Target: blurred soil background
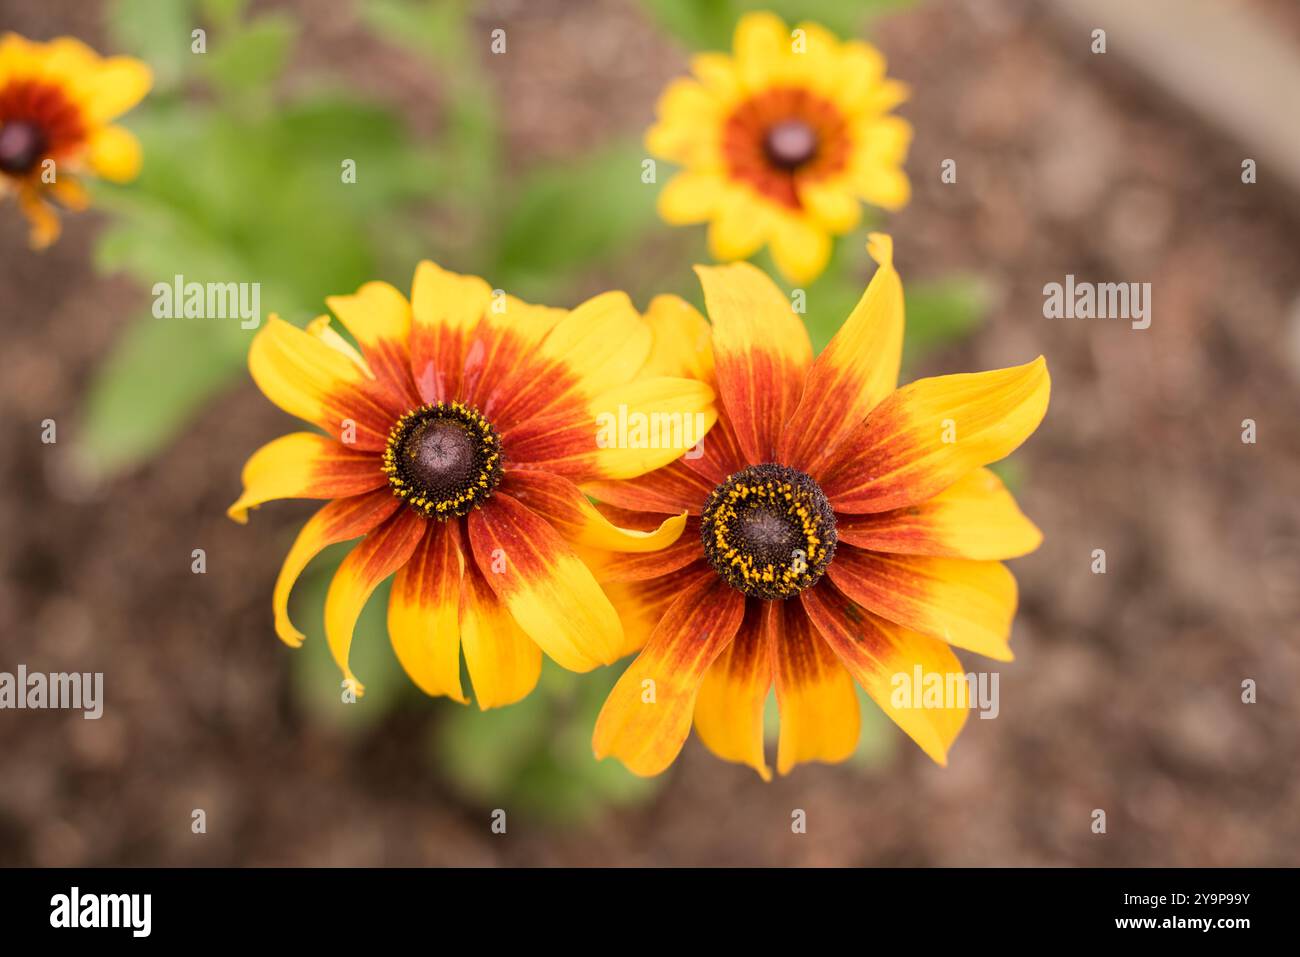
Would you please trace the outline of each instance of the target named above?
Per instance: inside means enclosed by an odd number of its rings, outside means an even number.
[[[289,425],[244,376],[149,464],[98,486],[81,481],[67,459],[91,371],[149,295],[132,280],[95,273],[90,250],[103,215],[66,216],[63,240],[35,256],[12,201],[0,208],[0,307],[5,345],[0,385],[0,670],[105,671],[107,706],[99,722],[62,712],[0,712],[0,865],[1297,865],[1300,853],[1300,205],[1263,166],[1255,186],[1239,179],[1245,148],[1202,123],[1193,107],[1167,99],[1116,55],[1091,55],[1088,35],[1027,0],[938,0],[878,20],[870,33],[915,95],[900,111],[915,124],[912,205],[888,221],[905,283],[960,269],[987,282],[993,303],[985,326],[961,344],[927,354],[916,375],[1004,367],[1045,353],[1053,376],[1053,402],[1043,426],[1016,458],[1022,507],[1046,532],[1040,552],[1012,563],[1022,595],[997,721],[970,720],[944,770],[888,728],[881,757],[869,765],[807,766],[766,786],[749,769],[715,760],[693,737],[655,795],[629,806],[596,808],[562,822],[463,794],[429,756],[431,730],[458,706],[415,697],[359,731],[315,720],[295,699],[289,652],[271,632],[270,585],[310,503],[273,504],[241,528],[224,517],[246,455]],[[481,59],[502,105],[509,169],[572,156],[647,126],[662,84],[685,70],[686,52],[631,0],[515,0],[475,8],[482,33],[505,26],[511,52]],[[295,67],[331,62],[356,85],[397,106],[414,130],[436,135],[444,93],[404,52],[365,34],[346,5],[299,2],[288,6],[305,28]],[[1042,287],[1070,273],[1082,280],[1153,283],[1153,325],[1141,332],[1124,322],[1044,320]],[[2,0],[0,26],[42,39],[68,32],[105,48],[99,5],[78,0]],[[584,276],[573,298],[630,281],[636,258],[675,255],[654,241],[629,264]],[[1250,5],[1300,48],[1297,11],[1286,3],[1262,0]],[[489,814],[498,805],[511,812],[508,835],[491,834]],[[41,420],[57,420],[59,444],[40,444]],[[207,550],[207,575],[190,574],[191,549]],[[939,182],[943,159],[957,159],[957,184]],[[791,834],[792,809],[807,811],[807,834]],[[207,834],[191,833],[193,808],[207,811]],[[1258,704],[1241,703],[1245,678],[1258,682]],[[1094,808],[1107,811],[1107,834],[1091,833]],[[1095,548],[1107,551],[1107,574],[1090,572]],[[1241,443],[1245,418],[1257,422],[1258,444]],[[375,628],[357,641],[386,642]]]

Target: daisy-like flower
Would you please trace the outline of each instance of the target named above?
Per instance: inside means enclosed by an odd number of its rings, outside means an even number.
[[[11,33],[0,36],[0,199],[12,191],[31,225],[30,242],[34,248],[45,248],[59,236],[60,222],[50,200],[77,212],[88,206],[88,197],[79,177],[87,171],[110,181],[125,182],[137,176],[141,162],[141,148],[132,133],[110,122],[140,102],[152,84],[151,70],[142,62],[125,56],[102,58],[80,41],[66,36],[41,44]]]
[[[901,209],[910,199],[910,185],[901,167],[913,134],[909,123],[888,113],[908,96],[906,86],[887,77],[881,53],[862,41],[841,42],[817,24],[803,23],[792,31],[773,13],[750,13],[741,18],[734,33],[734,54],[704,53],[692,58],[693,78],[676,79],[659,98],[657,121],[648,132],[645,145],[653,153],[685,168],[666,185],[659,198],[660,215],[671,224],[707,223],[711,255],[722,261],[746,259],[768,243],[777,268],[793,283],[809,282],[823,272],[831,252],[831,236],[846,233],[859,223],[862,200],[889,210]]]
[[[700,458],[685,457],[638,480],[594,482],[587,487],[620,524],[645,528],[684,509],[690,516],[682,538],[661,553],[591,558],[629,628],[648,644],[621,677],[603,707],[593,736],[596,756],[615,755],[637,774],[654,775],[671,765],[694,725],[705,746],[724,759],[746,763],[770,779],[764,752],[763,711],[773,684],[781,716],[776,768],[783,774],[801,761],[843,761],[855,748],[860,724],[854,680],[931,758],[942,765],[968,714],[960,701],[934,699],[929,690],[937,679],[950,690],[965,672],[950,645],[1003,661],[1012,660],[1008,639],[1017,600],[1016,582],[1001,561],[1036,549],[1042,537],[987,465],[1009,454],[1035,430],[1048,405],[1049,379],[1044,359],[1002,370],[922,379],[897,389],[903,334],[903,295],[889,237],[873,233],[868,248],[880,266],[852,315],[815,362],[806,330],[773,281],[749,263],[698,268],[711,325],[711,355],[692,354],[690,343],[709,342],[709,323],[686,303],[662,310],[657,333],[678,344],[680,364],[715,384],[721,409]],[[919,677],[927,692],[923,699],[897,690]]]
[[[394,573],[386,623],[396,655],[411,679],[426,693],[466,701],[459,676],[462,650],[479,707],[506,705],[526,696],[539,678],[542,651],[569,670],[584,671],[631,653],[617,614],[574,547],[640,552],[670,545],[682,532],[686,515],[667,517],[652,530],[627,530],[608,522],[579,490],[577,482],[635,476],[668,462],[686,449],[602,441],[596,420],[620,409],[696,416],[706,429],[716,418],[711,387],[695,380],[642,375],[654,342],[650,329],[623,293],[606,293],[569,311],[532,305],[493,290],[482,279],[450,273],[424,261],[415,273],[411,301],[387,283],[369,282],[354,295],[332,297],[326,302],[360,348],[353,347],[322,315],[303,330],[272,316],[250,346],[249,367],[255,382],[274,404],[324,431],[290,433],[257,450],[243,469],[244,492],[228,512],[237,522],[266,500],[293,497],[331,500],[306,523],[288,553],[272,595],[278,637],[293,647],[304,641],[286,613],[290,589],[311,559],[332,543],[363,538],[340,564],[326,595],[326,640],[347,684],[358,694],[363,690],[348,664],[356,619],[375,587]]]

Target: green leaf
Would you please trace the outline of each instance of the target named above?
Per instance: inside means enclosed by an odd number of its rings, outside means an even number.
[[[909,362],[930,351],[960,341],[973,333],[985,319],[991,298],[987,285],[975,277],[949,276],[935,280],[905,283],[906,320],[907,324],[904,355],[905,362]]]
[[[816,22],[844,38],[857,36],[871,18],[913,5],[915,0],[760,0],[642,0],[642,4],[658,23],[693,50],[730,50],[736,23],[747,11],[766,10],[776,13],[791,26],[807,21]]]
[[[544,168],[526,176],[504,221],[494,276],[508,276],[513,284],[526,286],[533,297],[544,297],[568,271],[610,259],[636,242],[656,223],[655,207],[657,188],[641,181],[644,152],[633,144],[621,144],[578,160]]]
[[[267,14],[241,28],[216,33],[208,38],[207,53],[203,55],[204,74],[226,95],[236,97],[266,90],[282,71],[297,35],[298,26],[291,17],[281,14]]]
[[[114,0],[107,9],[107,27],[113,47],[144,60],[154,71],[155,93],[167,90],[176,85],[196,58],[191,51],[192,31],[196,26],[193,0]]]

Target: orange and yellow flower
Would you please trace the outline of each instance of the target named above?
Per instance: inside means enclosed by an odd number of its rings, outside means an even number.
[[[862,201],[893,211],[907,204],[911,185],[901,167],[913,134],[909,123],[889,112],[907,97],[907,87],[885,76],[885,60],[875,48],[861,41],[840,42],[822,26],[804,22],[792,31],[773,13],[751,13],[738,21],[731,55],[708,52],[692,58],[693,77],[675,80],[658,100],[657,120],[646,136],[649,151],[685,168],[664,187],[659,199],[660,215],[671,224],[707,223],[711,255],[722,261],[745,259],[769,244],[776,267],[792,282],[809,282],[823,271],[831,253],[831,236],[844,234],[859,224]]]
[[[774,282],[749,263],[698,268],[711,325],[681,300],[660,300],[649,314],[678,371],[699,375],[716,386],[720,410],[700,457],[687,456],[639,479],[588,483],[611,521],[648,529],[667,515],[689,513],[685,533],[667,549],[646,555],[592,555],[591,564],[645,648],[622,675],[601,712],[593,738],[596,756],[615,755],[637,774],[654,775],[671,765],[693,726],[706,746],[723,759],[746,763],[767,778],[762,713],[773,685],[781,715],[776,765],[783,774],[802,761],[843,761],[856,746],[860,721],[854,681],[934,760],[943,764],[968,711],[950,698],[921,708],[911,696],[895,697],[897,674],[950,688],[965,671],[951,648],[963,648],[1000,661],[1012,660],[1008,639],[1017,601],[1016,582],[1002,561],[1035,550],[1042,537],[987,465],[1010,454],[1036,429],[1048,406],[1049,379],[1044,359],[997,371],[922,379],[897,389],[903,339],[903,293],[888,236],[873,234],[868,248],[879,267],[858,305],[823,353],[814,360],[807,332]]]
[[[395,653],[414,683],[427,693],[466,701],[459,676],[461,652],[480,708],[509,704],[528,694],[539,677],[542,651],[566,668],[583,672],[632,652],[614,608],[577,552],[578,547],[636,554],[670,545],[682,532],[686,515],[668,516],[645,531],[620,528],[598,513],[576,483],[631,478],[672,461],[683,449],[601,442],[596,423],[601,415],[620,408],[699,415],[706,428],[716,418],[711,387],[694,379],[645,375],[653,340],[650,328],[622,292],[602,294],[569,311],[532,305],[493,290],[485,281],[420,263],[409,300],[388,283],[370,282],[353,295],[332,297],[327,304],[357,344],[347,341],[324,315],[302,330],[273,316],[252,342],[248,366],[257,385],[278,407],[323,430],[288,434],[257,450],[243,469],[244,490],[228,514],[243,523],[250,509],[277,497],[330,499],[301,529],[273,590],[275,628],[282,641],[297,647],[305,637],[289,622],[289,591],[310,560],[330,544],[362,538],[340,565],[326,596],[326,640],[347,684],[361,693],[348,662],[355,624],[365,602],[383,580],[394,574],[386,622]]]
[[[30,241],[33,248],[43,248],[57,239],[61,225],[50,200],[78,212],[88,206],[88,198],[80,177],[87,171],[116,183],[135,178],[141,165],[141,148],[132,133],[110,122],[136,105],[150,89],[153,75],[143,62],[124,56],[103,58],[80,41],[66,36],[41,44],[10,33],[0,37],[0,199],[12,191],[31,226]]]

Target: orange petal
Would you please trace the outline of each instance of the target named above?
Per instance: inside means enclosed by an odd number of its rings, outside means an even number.
[[[716,379],[721,402],[736,431],[739,445],[749,463],[773,461],[781,428],[797,406],[812,357],[811,344],[806,330],[789,301],[771,279],[751,264],[741,262],[725,266],[695,267],[703,286],[709,317],[712,321]]]
[[[764,627],[772,653],[776,690],[780,714],[780,732],[777,761],[778,771],[784,775],[799,763],[814,761],[834,763],[847,759],[856,748],[860,726],[860,712],[852,677],[814,627],[801,604],[788,600],[766,603]]]
[[[380,583],[407,563],[422,539],[428,520],[409,509],[403,509],[368,534],[345,558],[338,568],[327,593],[325,607],[325,632],[333,658],[355,693],[360,696],[365,689],[349,668],[349,654],[356,622],[367,600]]]
[[[537,684],[542,666],[542,650],[523,630],[500,601],[476,566],[467,564],[462,584],[460,603],[460,627],[466,662],[478,707],[483,710],[512,704],[527,696]]]
[[[501,414],[501,406],[509,402],[515,394],[516,373],[536,352],[547,335],[567,314],[565,310],[533,305],[504,294],[500,296],[494,295],[486,313],[475,330],[466,349],[461,384],[463,400],[479,408],[502,432],[515,423]],[[523,406],[517,414],[531,414],[534,410]]]
[[[778,460],[815,476],[828,453],[859,424],[874,407],[896,387],[902,354],[904,315],[902,283],[892,264],[892,240],[886,235],[873,233],[868,247],[879,266],[861,300],[809,371],[804,395],[782,434]]]
[[[410,371],[409,345],[412,321],[411,308],[404,295],[388,283],[374,281],[362,285],[355,294],[326,297],[326,303],[359,344],[368,366],[378,381],[396,395],[396,404],[409,408],[421,404]]]
[[[837,535],[841,542],[880,552],[987,560],[1000,560],[1018,557],[1033,551],[1041,543],[1042,533],[1020,510],[1011,494],[996,474],[985,468],[979,468],[933,498],[915,505],[886,512],[840,515],[837,521]]]
[[[919,668],[923,681],[938,681],[944,686],[965,688],[964,668],[946,644],[890,623],[855,605],[835,588],[832,582],[824,581],[800,594],[800,601],[817,630],[871,698],[933,761],[946,766],[948,752],[968,717],[968,706],[943,699],[938,706],[927,707],[911,696],[898,693],[902,683],[911,681]]]
[[[411,299],[412,318],[410,340],[410,357],[411,371],[423,402],[432,403],[454,399],[459,393],[463,365],[468,345],[490,304],[492,291],[488,283],[477,277],[448,272],[430,261],[423,261],[418,265],[413,281]]]
[[[323,429],[328,434],[361,451],[382,451],[393,422],[408,409],[395,402],[390,392],[377,385],[353,360],[319,336],[293,326],[272,315],[254,337],[249,353],[249,366],[253,379],[268,398],[283,410]]]
[[[238,500],[226,510],[230,518],[242,524],[247,522],[249,510],[271,500],[285,498],[337,499],[383,487],[387,483],[377,454],[356,451],[317,433],[297,432],[280,437],[258,449],[245,464],[242,474],[243,491]]]
[[[385,488],[356,496],[332,501],[312,516],[300,531],[284,561],[274,587],[273,604],[276,631],[281,640],[293,647],[301,646],[305,636],[292,625],[287,610],[289,595],[299,576],[313,558],[330,545],[357,538],[368,533],[396,512],[401,501]]]
[[[449,696],[460,703],[466,703],[460,680],[460,641],[459,612],[462,570],[464,563],[458,521],[435,521],[427,521],[425,533],[407,563],[397,571],[391,591],[388,609],[388,631],[397,658],[414,683],[429,696]]]
[[[628,553],[599,550],[588,550],[583,553],[588,565],[601,583],[643,581],[657,578],[683,568],[704,557],[699,519],[692,517],[686,523],[680,537],[670,545],[660,550],[642,553]]]
[[[602,582],[602,588],[619,615],[624,628],[625,639],[623,649],[623,655],[637,652],[644,648],[669,607],[680,595],[683,587],[700,576],[701,571],[713,572],[701,559],[691,564],[651,579],[623,582]]]
[[[589,569],[551,525],[509,495],[497,490],[481,508],[469,513],[468,527],[474,558],[486,581],[523,630],[557,663],[571,670],[583,672],[618,659],[624,636],[617,615]]]
[[[889,395],[836,449],[818,480],[836,512],[881,512],[929,500],[975,469],[1009,455],[1037,428],[1047,410],[1050,384],[1045,362],[1041,357],[1023,366],[981,373],[953,375],[918,380]]]
[[[1004,662],[1014,659],[1008,641],[1017,603],[1017,585],[1010,571],[1000,562],[875,553],[842,544],[837,550],[827,573],[839,588],[856,603],[881,616],[922,633],[938,637],[951,644]]]
[[[722,483],[732,474],[744,468],[750,463],[741,449],[735,430],[725,410],[719,406],[717,421],[696,449],[684,455],[680,461],[682,465],[704,477],[710,488]]]
[[[592,740],[597,759],[614,755],[636,774],[644,776],[658,775],[674,761],[689,734],[697,695],[707,669],[731,641],[739,627],[746,607],[743,596],[706,567],[687,583],[663,617],[646,646],[619,679],[601,710]]]
[[[682,510],[698,516],[715,484],[709,482],[679,460],[643,476],[619,481],[593,481],[584,484],[583,488],[597,499],[627,509],[678,515]]]
[[[512,495],[530,509],[543,517],[572,543],[590,548],[603,549],[615,552],[654,553],[672,544],[677,540],[686,524],[686,512],[665,519],[651,530],[619,527],[598,510],[576,485],[563,477],[540,471],[516,469],[507,471],[502,490]]]
[[[764,757],[764,709],[772,681],[772,661],[769,637],[762,629],[763,606],[773,604],[754,600],[749,602],[741,625],[734,638],[706,671],[694,710],[694,727],[702,742],[719,758],[745,764],[755,769],[764,781],[771,780],[771,772]]]

